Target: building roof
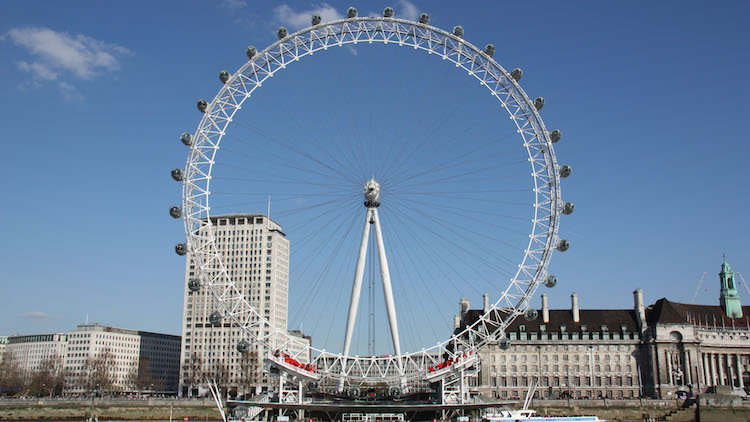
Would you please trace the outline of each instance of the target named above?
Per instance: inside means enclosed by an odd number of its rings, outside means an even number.
[[[638,325],[634,310],[611,310],[583,309],[579,310],[580,322],[574,322],[571,309],[550,309],[549,314],[549,322],[544,323],[541,309],[536,320],[528,321],[522,317],[516,318],[508,328],[509,332],[519,332],[519,326],[523,325],[526,332],[539,332],[541,326],[545,326],[545,332],[561,332],[564,325],[566,332],[601,332],[605,326],[607,331],[618,332],[624,331],[629,332],[639,332]],[[461,329],[474,322],[482,315],[483,310],[469,310],[462,321]]]
[[[746,326],[750,325],[750,306],[742,306],[743,318],[729,318],[720,305],[701,305],[672,302],[664,298],[655,301],[657,302],[647,309],[647,322],[649,326],[656,324],[677,324],[692,323],[696,325],[717,326],[724,326],[724,327],[741,325]]]
[[[228,214],[214,215],[209,216],[214,224],[219,219],[227,219],[231,220],[232,224],[236,224],[236,218],[252,218],[259,217],[266,218],[281,227],[281,225],[277,222],[271,218],[264,214],[256,213],[232,213]]]

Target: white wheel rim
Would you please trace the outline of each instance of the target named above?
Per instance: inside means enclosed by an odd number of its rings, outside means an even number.
[[[420,382],[429,376],[428,369],[441,361],[437,356],[458,357],[464,351],[476,351],[505,332],[511,322],[529,308],[529,300],[547,275],[551,254],[557,244],[560,211],[562,206],[559,174],[553,145],[540,115],[525,92],[503,67],[476,47],[461,38],[432,26],[402,19],[368,17],[346,19],[321,24],[296,32],[261,51],[231,76],[208,106],[194,136],[184,174],[183,191],[183,216],[189,252],[203,286],[212,292],[226,318],[243,330],[248,339],[267,348],[298,350],[300,355],[310,353],[322,379],[344,378],[349,384],[366,384],[370,379],[395,384],[407,381]],[[441,56],[475,77],[502,105],[516,125],[527,150],[533,173],[535,198],[533,225],[528,246],[517,272],[497,302],[473,323],[448,339],[428,349],[399,356],[379,357],[343,356],[300,343],[298,339],[273,326],[244,297],[229,276],[210,229],[210,184],[215,155],[228,126],[241,106],[266,79],[303,57],[337,46],[374,42],[411,47]]]

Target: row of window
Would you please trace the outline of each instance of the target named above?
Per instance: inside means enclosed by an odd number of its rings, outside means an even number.
[[[590,350],[597,351],[631,351],[635,350],[633,345],[616,345],[612,344],[608,345],[590,345],[586,344],[570,345],[561,345],[555,344],[553,345],[512,345],[508,352],[521,351],[534,351],[538,350],[547,351],[586,351]],[[496,352],[500,348],[496,345],[489,345],[489,352]]]
[[[581,367],[585,373],[591,371],[591,366],[587,364],[582,367],[578,365],[550,365],[542,365],[542,372],[550,372],[550,368],[554,372],[566,372],[570,371],[575,373],[581,371]],[[594,366],[594,372],[602,372],[602,367],[605,372],[624,372],[631,372],[633,366],[629,365],[622,366],[618,364],[613,366],[608,364],[602,366],[598,364]],[[520,372],[525,373],[531,367],[531,372],[538,372],[540,366],[536,365],[526,366],[528,365],[520,365]],[[516,365],[510,365],[510,372],[518,372],[519,367]],[[507,372],[508,366],[504,365],[500,365],[500,372],[503,373]],[[490,369],[491,374],[497,373],[497,367],[493,364]]]
[[[584,362],[589,362],[590,358],[590,354],[579,354],[571,355],[565,354],[561,356],[556,354],[554,355],[545,354],[540,357],[544,363],[550,361],[557,362],[561,360],[564,362],[573,361],[577,362],[580,361],[582,356]],[[498,357],[500,362],[504,362],[508,361],[513,362],[519,361],[524,362],[528,361],[537,362],[538,358],[537,354],[523,354],[519,356],[515,355],[498,354],[500,355],[493,354],[491,357],[491,362],[495,362]],[[617,362],[630,360],[635,358],[631,355],[607,354],[603,355],[595,354],[593,360],[597,362],[601,360],[606,362],[613,361]]]
[[[584,387],[591,386],[601,387],[602,386],[625,386],[629,387],[634,386],[635,380],[633,376],[572,376],[568,377],[554,376],[542,376],[541,379],[537,377],[524,377],[526,376],[514,377],[491,377],[490,383],[492,387],[515,387],[519,386],[524,387],[535,384],[540,379],[539,388],[566,386]]]
[[[635,398],[636,394],[636,390],[618,390],[614,391],[608,390],[577,390],[573,391],[567,392],[572,397],[579,399],[592,399],[596,398],[600,399],[604,397],[624,399],[627,398]],[[526,391],[513,390],[509,391],[504,390],[499,392],[497,391],[492,391],[492,397],[505,399],[510,398],[521,398],[525,397]],[[564,392],[557,390],[550,392],[551,391],[543,392],[537,391],[533,394],[535,399],[555,397],[560,397]]]

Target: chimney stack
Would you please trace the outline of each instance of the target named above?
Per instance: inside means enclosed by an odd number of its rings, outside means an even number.
[[[485,293],[484,295],[483,293],[483,313],[485,314],[489,312],[489,294]]]
[[[543,294],[541,295],[542,305],[542,312],[543,322],[545,323],[549,323],[549,313],[548,302],[548,298],[547,294]]]
[[[573,320],[576,324],[580,322],[580,315],[578,301],[578,297],[576,293],[572,293],[571,296],[572,314]]]
[[[461,320],[461,315],[457,314],[455,315],[454,316],[454,330],[458,330],[460,328]]]
[[[643,290],[638,289],[633,292],[634,294],[634,309],[636,316],[637,321],[642,334],[646,330],[647,326],[643,296]]]
[[[466,298],[462,298],[459,302],[459,311],[462,318],[463,318],[470,309],[470,299]]]

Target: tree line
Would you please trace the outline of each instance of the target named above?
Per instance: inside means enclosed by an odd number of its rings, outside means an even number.
[[[131,392],[164,389],[163,380],[154,377],[149,360],[143,357],[131,363],[126,377],[118,379],[116,373],[119,368],[111,351],[107,348],[94,356],[87,358],[78,371],[66,367],[64,357],[55,355],[44,358],[36,368],[23,368],[19,358],[6,349],[0,358],[0,396],[31,396],[35,397],[56,396],[67,394],[104,394],[118,392]]]
[[[267,377],[263,371],[258,352],[253,350],[239,354],[237,373],[231,373],[229,366],[218,359],[206,363],[199,354],[194,352],[186,357],[182,367],[182,382],[189,387],[188,395],[192,394],[192,388],[215,381],[220,390],[226,393],[245,395],[252,392],[257,385],[268,382]]]

